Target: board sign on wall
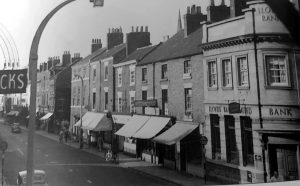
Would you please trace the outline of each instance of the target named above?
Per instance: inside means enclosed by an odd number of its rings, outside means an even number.
[[[26,93],[27,81],[28,81],[27,76],[27,69],[23,69],[19,70],[0,70],[0,94],[7,94],[22,93]]]

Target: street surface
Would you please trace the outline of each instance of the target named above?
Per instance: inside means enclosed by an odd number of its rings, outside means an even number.
[[[125,168],[119,167],[115,164],[106,162],[100,157],[66,145],[39,135],[35,135],[35,148],[34,155],[35,169],[41,169],[46,171],[48,178],[49,186],[75,186],[124,185],[173,185],[160,179],[140,173],[129,168]],[[11,133],[11,129],[9,125],[4,125],[1,121],[0,126],[0,134],[8,143],[8,148],[5,154],[4,172],[4,176],[8,185],[16,185],[17,176],[17,172],[26,169],[26,158],[27,154],[26,150],[27,146],[27,131],[22,130],[20,134]]]

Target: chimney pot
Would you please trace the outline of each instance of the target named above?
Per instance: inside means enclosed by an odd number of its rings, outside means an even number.
[[[132,26],[132,32],[134,32],[134,26]]]
[[[190,14],[191,12],[189,5],[187,8],[187,14]]]
[[[143,32],[143,26],[141,26],[141,30],[139,31]]]
[[[196,14],[196,9],[195,5],[192,5],[191,9],[191,13],[192,15]]]
[[[136,32],[138,32],[138,25],[136,28]]]
[[[148,26],[145,26],[145,32],[148,32]]]
[[[197,9],[196,13],[198,14],[201,14],[201,6],[197,6],[197,7],[196,11]]]
[[[121,32],[122,32],[122,28],[121,25],[119,29],[120,31]]]

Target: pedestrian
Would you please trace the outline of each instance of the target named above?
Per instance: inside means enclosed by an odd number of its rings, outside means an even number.
[[[65,141],[67,144],[68,136],[68,130],[65,130],[64,137],[65,137]]]
[[[277,171],[274,171],[273,175],[270,180],[270,182],[280,182],[281,180],[279,177],[279,175]]]
[[[99,135],[97,142],[98,148],[101,153],[102,150],[102,145],[103,141],[101,137]]]

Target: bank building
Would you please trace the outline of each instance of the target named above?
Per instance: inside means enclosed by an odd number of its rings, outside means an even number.
[[[229,183],[259,183],[269,181],[275,170],[278,172],[282,180],[300,180],[300,111],[299,107],[300,53],[299,46],[293,40],[288,31],[264,1],[249,1],[243,15],[213,23],[203,22],[203,36],[202,45],[204,57],[203,63],[204,71],[205,113],[204,135],[209,139],[206,146],[207,172],[208,176],[223,180]],[[299,4],[295,3],[297,8],[299,10]]]

